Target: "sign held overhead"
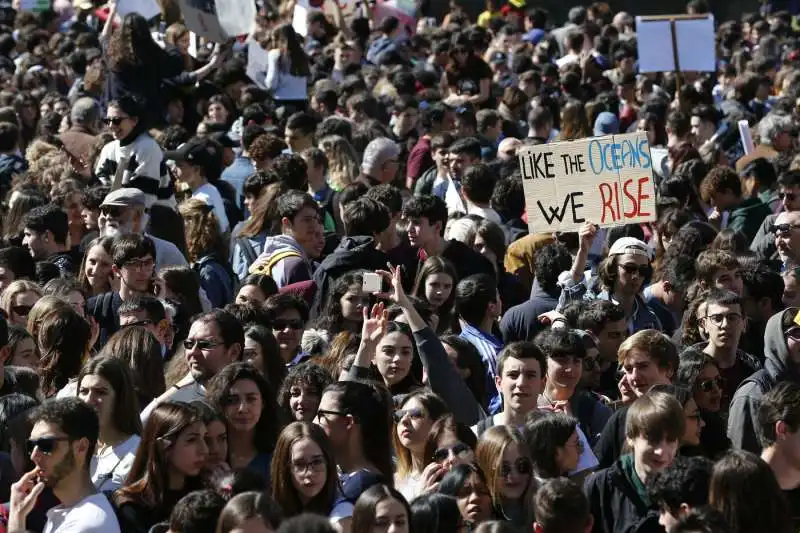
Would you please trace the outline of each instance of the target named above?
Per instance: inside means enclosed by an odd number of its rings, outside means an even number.
[[[646,133],[638,133],[598,137],[521,148],[518,153],[524,188],[530,233],[542,233],[558,231],[577,231],[586,220],[602,226],[615,226],[652,221],[656,218],[655,191],[652,173],[652,161]]]

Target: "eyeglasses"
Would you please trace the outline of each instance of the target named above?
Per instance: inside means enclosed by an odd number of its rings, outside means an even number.
[[[100,206],[100,213],[104,215],[109,216],[113,218],[121,218],[124,208],[120,206]]]
[[[184,349],[188,351],[193,350],[195,346],[202,351],[207,351],[222,345],[222,343],[210,340],[196,339],[187,339],[183,341],[183,345]]]
[[[511,475],[512,471],[515,471],[521,475],[530,475],[532,471],[532,464],[530,460],[526,458],[519,458],[513,463],[503,461],[501,467],[501,477],[506,477]]]
[[[142,270],[145,269],[151,269],[154,267],[154,263],[153,259],[139,259],[137,260],[131,260],[123,263],[123,267],[130,269]]]
[[[723,388],[725,381],[721,376],[717,376],[716,378],[704,380],[698,383],[698,388],[703,392],[707,393],[712,391],[714,387],[720,390]]]
[[[735,313],[718,313],[720,314],[707,315],[701,318],[707,319],[713,324],[717,326],[721,326],[725,320],[730,324],[736,324],[742,319],[742,315]]]
[[[433,461],[439,463],[443,462],[449,458],[451,453],[457,458],[462,459],[467,459],[472,451],[470,447],[463,443],[459,443],[451,447],[438,449],[433,453]]]
[[[69,441],[69,437],[44,437],[37,439],[31,439],[27,440],[26,445],[27,451],[29,455],[33,453],[36,448],[42,453],[46,455],[52,454],[58,442],[65,441]]]
[[[770,226],[769,231],[774,234],[781,235],[790,233],[792,229],[800,228],[800,224],[795,224],[785,223],[783,224],[777,224],[779,225],[774,224]]]
[[[20,316],[28,316],[33,306],[23,305],[11,305],[11,310],[15,315]]]
[[[625,264],[621,266],[625,273],[629,275],[633,275],[638,274],[641,278],[646,278],[650,276],[652,272],[652,267],[649,265]]]
[[[288,328],[294,330],[298,330],[303,329],[304,324],[301,319],[290,319],[286,320],[278,319],[273,322],[272,329],[280,331]]]
[[[399,410],[395,410],[392,415],[395,422],[399,424],[403,418],[407,415],[412,419],[419,420],[425,418],[425,412],[421,409],[415,408],[413,409]]]
[[[781,201],[785,199],[789,201],[794,201],[797,197],[798,196],[793,193],[778,192],[778,197]]]
[[[103,119],[104,124],[108,126],[112,125],[119,126],[121,123],[130,118],[130,117],[125,116],[123,117],[110,117]]]
[[[146,320],[142,320],[129,323],[121,326],[123,329],[128,328],[139,326],[145,326],[150,325],[154,322],[148,319],[144,319]]]
[[[340,411],[318,409],[316,414],[317,419],[327,419],[328,416],[339,416],[341,417],[348,416],[348,413]]]
[[[291,466],[294,473],[298,474],[302,474],[310,470],[312,472],[320,472],[324,470],[326,466],[326,462],[324,457],[314,457],[308,462],[300,460],[296,461],[292,461]]]

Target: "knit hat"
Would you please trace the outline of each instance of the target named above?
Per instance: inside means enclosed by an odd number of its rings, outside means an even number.
[[[364,152],[361,167],[362,172],[369,176],[375,176],[386,162],[392,159],[396,159],[400,154],[400,149],[396,143],[390,139],[385,137],[380,137],[371,141],[367,146]]]
[[[595,121],[593,134],[596,136],[610,135],[619,133],[619,121],[615,115],[609,112],[602,112],[597,117]]]

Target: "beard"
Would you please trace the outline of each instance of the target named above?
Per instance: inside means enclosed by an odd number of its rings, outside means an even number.
[[[46,485],[51,488],[57,486],[59,482],[72,473],[76,464],[75,456],[71,448],[64,457],[54,468],[46,480]]]

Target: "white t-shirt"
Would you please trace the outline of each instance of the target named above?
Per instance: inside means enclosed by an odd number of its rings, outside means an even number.
[[[94,493],[69,508],[59,505],[47,511],[47,522],[42,533],[121,533],[120,527],[114,511],[107,497],[101,493]]]
[[[213,207],[214,213],[218,218],[220,225],[220,229],[222,233],[226,233],[229,229],[229,222],[225,210],[224,203],[220,194],[216,187],[209,183],[205,183],[192,193],[192,198],[197,198],[202,200]]]
[[[91,460],[90,469],[91,479],[98,491],[116,490],[122,486],[133,464],[136,452],[141,439],[138,435],[132,435],[126,440],[111,448],[103,450],[101,455],[94,455]]]

